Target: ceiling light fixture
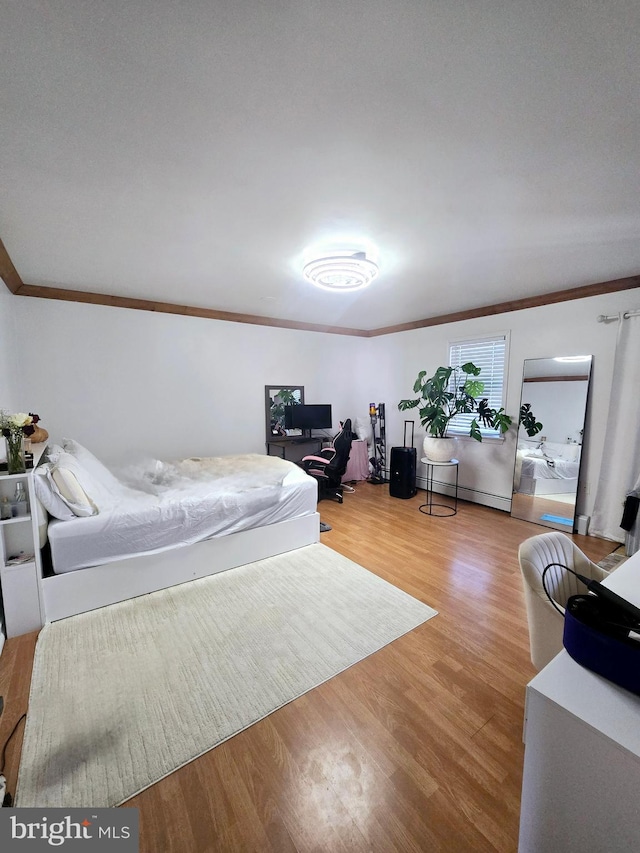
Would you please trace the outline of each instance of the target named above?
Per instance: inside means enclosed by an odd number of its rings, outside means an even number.
[[[376,263],[367,257],[365,251],[335,251],[309,261],[303,266],[303,275],[310,282],[316,286],[326,290],[337,292],[348,292],[362,289],[368,286],[378,274],[379,269]]]

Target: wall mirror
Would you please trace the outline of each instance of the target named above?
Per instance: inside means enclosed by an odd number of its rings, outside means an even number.
[[[524,360],[521,407],[528,405],[537,422],[542,423],[542,429],[533,437],[529,436],[523,425],[519,426],[511,510],[511,516],[570,533],[574,530],[587,404],[592,362],[592,355]]]
[[[295,405],[304,403],[304,386],[284,385],[266,385],[265,390],[266,436],[267,441],[286,436],[284,423],[285,405]]]

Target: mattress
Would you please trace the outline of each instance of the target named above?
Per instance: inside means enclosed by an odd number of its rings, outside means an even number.
[[[261,479],[259,475],[246,472],[238,479],[228,476],[211,479],[202,470],[191,478],[185,477],[154,495],[130,488],[124,488],[110,507],[91,517],[78,518],[68,521],[52,520],[48,532],[53,569],[58,574],[116,561],[145,553],[153,553],[186,546],[211,537],[226,535],[314,513],[317,505],[317,482],[295,464],[278,460],[285,467],[275,483],[273,476]]]
[[[536,479],[573,479],[578,477],[579,473],[580,463],[567,461],[561,459],[533,458],[526,456],[522,457],[521,476]]]

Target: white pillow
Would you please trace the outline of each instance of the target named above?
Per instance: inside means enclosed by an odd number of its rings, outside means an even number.
[[[567,445],[563,454],[563,458],[567,461],[572,462],[576,462],[580,461],[581,445],[577,444],[570,444]]]
[[[94,482],[98,484],[102,489],[111,494],[117,493],[122,491],[122,484],[114,474],[92,453],[78,442],[72,439],[63,439],[64,450],[76,458],[84,470],[90,474]]]
[[[60,497],[76,516],[84,517],[94,515],[98,513],[100,486],[74,456],[66,452],[58,454],[57,461],[51,464],[51,477]]]
[[[355,431],[358,439],[367,441],[368,445],[373,444],[373,431],[370,418],[355,417]]]
[[[35,469],[34,484],[36,496],[40,502],[51,516],[58,519],[66,521],[75,518],[74,514],[67,504],[61,497],[55,484],[51,478],[51,466],[48,462],[39,466]]]
[[[63,446],[55,444],[47,445],[46,454],[46,458],[49,462],[53,462],[57,461],[59,454],[65,452]]]
[[[573,462],[578,461],[580,453],[580,445],[574,444],[569,444],[546,442],[543,447],[549,455],[555,458],[566,461]]]

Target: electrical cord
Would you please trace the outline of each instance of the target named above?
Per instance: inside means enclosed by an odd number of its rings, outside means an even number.
[[[554,567],[559,567],[577,576],[575,572],[567,566],[563,564],[555,562],[553,562],[546,565],[542,572],[541,579],[543,589],[549,601],[556,610],[564,617],[565,613],[564,609],[559,605],[552,596],[547,587],[546,581],[546,577],[548,570]]]
[[[640,632],[640,610],[597,581],[580,574],[564,564],[553,562],[545,566],[542,573],[541,580],[544,591],[554,608],[564,617],[565,612],[552,597],[545,582],[548,570],[554,567],[559,567],[572,574],[582,582],[587,588],[591,592],[609,606],[614,608],[615,616],[624,620],[622,623],[608,619],[609,625],[629,631]]]
[[[13,803],[12,795],[6,790],[6,779],[3,774],[6,761],[6,751],[10,742],[17,730],[20,723],[26,719],[27,714],[25,712],[16,722],[11,732],[6,740],[2,749],[0,771],[0,807],[11,807]]]
[[[17,721],[14,726],[14,727],[6,740],[2,749],[1,757],[0,762],[0,774],[3,774],[4,772],[6,757],[6,750],[18,727],[21,722],[26,719],[27,714],[25,712]]]

